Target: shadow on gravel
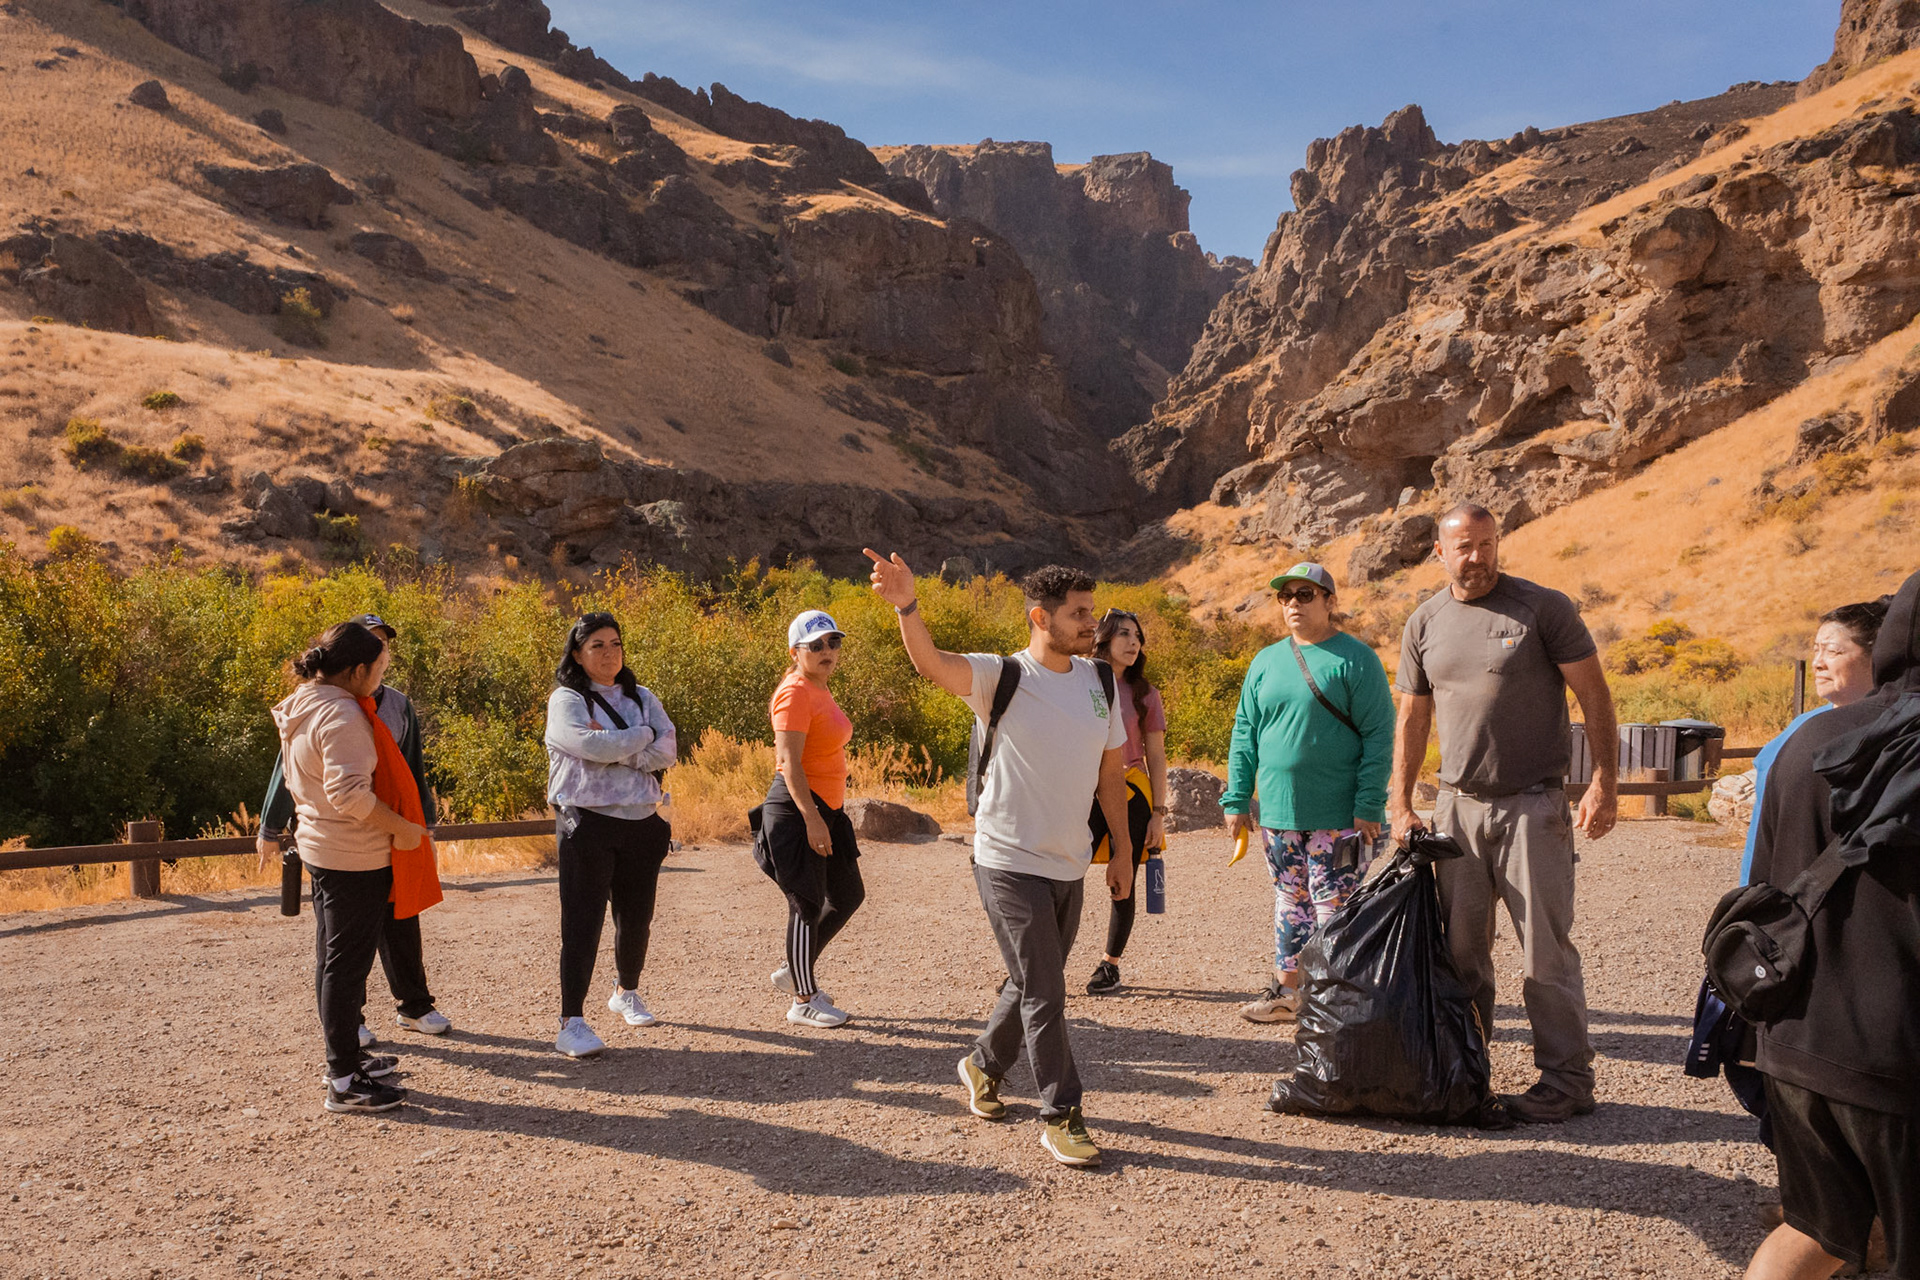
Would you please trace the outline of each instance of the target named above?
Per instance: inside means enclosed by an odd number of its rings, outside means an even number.
[[[1461,1154],[1328,1151],[1250,1137],[1242,1138],[1095,1117],[1092,1126],[1099,1131],[1182,1148],[1192,1152],[1129,1151],[1119,1142],[1103,1143],[1103,1166],[1109,1174],[1133,1166],[1183,1173],[1451,1201],[1505,1201],[1515,1205],[1620,1212],[1665,1219],[1688,1230],[1723,1261],[1743,1266],[1758,1240],[1748,1225],[1755,1198],[1752,1184],[1695,1169],[1536,1147],[1527,1140],[1544,1135],[1525,1127],[1503,1133],[1447,1132],[1484,1141],[1488,1149]]]
[[[937,1159],[931,1153],[898,1155],[845,1137],[679,1107],[649,1116],[590,1114],[515,1103],[491,1103],[415,1091],[410,1092],[409,1106],[383,1117],[397,1126],[457,1129],[570,1140],[610,1150],[640,1153],[736,1172],[751,1177],[762,1190],[785,1194],[818,1194],[824,1177],[839,1197],[880,1197],[904,1194],[979,1194],[1017,1191],[1028,1186],[1026,1178],[999,1170]]]
[[[76,928],[161,918],[178,915],[214,912],[242,914],[260,907],[279,904],[278,891],[264,889],[241,896],[204,897],[189,895],[170,895],[153,903],[121,910],[103,909],[93,914],[57,920],[22,923],[0,929],[0,938],[53,933]],[[120,904],[102,904],[109,908]]]
[[[1590,1039],[1596,1052],[1613,1059],[1672,1066],[1677,1072],[1684,1062],[1691,1037],[1685,1033],[1661,1034],[1601,1031],[1590,1033]]]

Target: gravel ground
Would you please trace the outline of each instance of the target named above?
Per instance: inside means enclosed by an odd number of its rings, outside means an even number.
[[[953,1072],[1001,973],[959,846],[946,841],[867,850],[868,904],[820,964],[821,980],[856,1020],[837,1032],[790,1028],[766,978],[779,959],[784,904],[741,847],[693,848],[669,862],[643,991],[662,1023],[634,1031],[603,1010],[612,961],[589,1018],[614,1047],[599,1059],[575,1063],[553,1053],[558,913],[551,872],[456,882],[425,922],[430,975],[456,1031],[438,1040],[395,1030],[377,968],[368,1017],[402,1059],[411,1104],[384,1117],[331,1116],[321,1109],[320,1044],[310,985],[311,919],[283,920],[271,895],[253,891],[0,918],[0,985],[11,1033],[0,1047],[0,1274],[80,1277],[804,1276],[987,1275],[1086,1272],[1187,1276],[1280,1267],[1291,1277],[1736,1276],[1763,1235],[1758,1210],[1773,1197],[1774,1166],[1722,1084],[1680,1074],[1699,966],[1696,941],[1708,908],[1732,878],[1738,853],[1700,840],[1715,829],[1649,818],[1582,850],[1579,926],[1598,1053],[1599,1109],[1562,1126],[1498,1133],[1274,1116],[1260,1109],[1273,1075],[1291,1062],[1291,1028],[1250,1026],[1234,1014],[1270,961],[1270,888],[1253,860],[1229,870],[1219,835],[1177,837],[1169,856],[1170,913],[1140,919],[1121,996],[1072,998],[1073,1035],[1103,1169],[1068,1171],[1045,1158],[1026,1070],[1009,1080],[1010,1119],[990,1125],[965,1112]],[[1516,1092],[1533,1081],[1511,939],[1504,937],[1494,1086]],[[1092,896],[1069,974],[1076,991],[1097,958],[1106,907]]]

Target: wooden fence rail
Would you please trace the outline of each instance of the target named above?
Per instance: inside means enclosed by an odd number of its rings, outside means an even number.
[[[162,840],[159,822],[139,821],[127,824],[128,839],[123,843],[0,851],[0,871],[128,862],[133,895],[142,898],[159,897],[159,867],[162,860],[252,854],[256,846],[254,837]],[[532,820],[441,825],[433,830],[438,843],[545,835],[554,831],[552,818]]]
[[[125,843],[0,851],[0,872],[18,870],[128,862],[131,890],[136,898],[160,897],[160,862],[182,858],[228,856],[255,851],[254,837],[235,837],[163,840],[160,823],[154,821],[129,822]],[[1620,795],[1653,797],[1655,813],[1664,813],[1667,797],[1696,793],[1712,787],[1720,759],[1752,759],[1761,748],[1725,747],[1709,762],[1707,778],[1670,781],[1664,778],[1621,782]],[[554,830],[551,817],[542,819],[442,825],[433,831],[437,843],[545,835]],[[1569,785],[1568,798],[1577,801],[1586,784]]]

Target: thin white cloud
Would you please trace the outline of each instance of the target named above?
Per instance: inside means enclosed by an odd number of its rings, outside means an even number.
[[[677,60],[704,58],[846,89],[919,96],[933,93],[1056,106],[1123,108],[1128,114],[1156,107],[1152,96],[1135,83],[1119,84],[1065,70],[1032,71],[937,45],[932,33],[885,24],[854,24],[815,13],[806,15],[803,26],[783,23],[768,14],[733,6],[688,4],[678,0],[576,0],[564,7],[569,14],[593,15],[586,20],[609,42],[630,27],[633,41],[657,61],[665,53]],[[672,73],[664,66],[643,69]],[[575,39],[589,40],[584,30]]]

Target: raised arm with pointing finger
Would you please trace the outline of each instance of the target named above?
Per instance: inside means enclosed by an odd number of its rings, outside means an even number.
[[[941,650],[934,642],[917,604],[915,580],[911,569],[897,553],[885,558],[871,548],[864,548],[864,554],[874,563],[870,578],[874,592],[897,610],[903,643],[917,672],[947,692],[965,698],[972,692],[972,667],[965,656]]]

